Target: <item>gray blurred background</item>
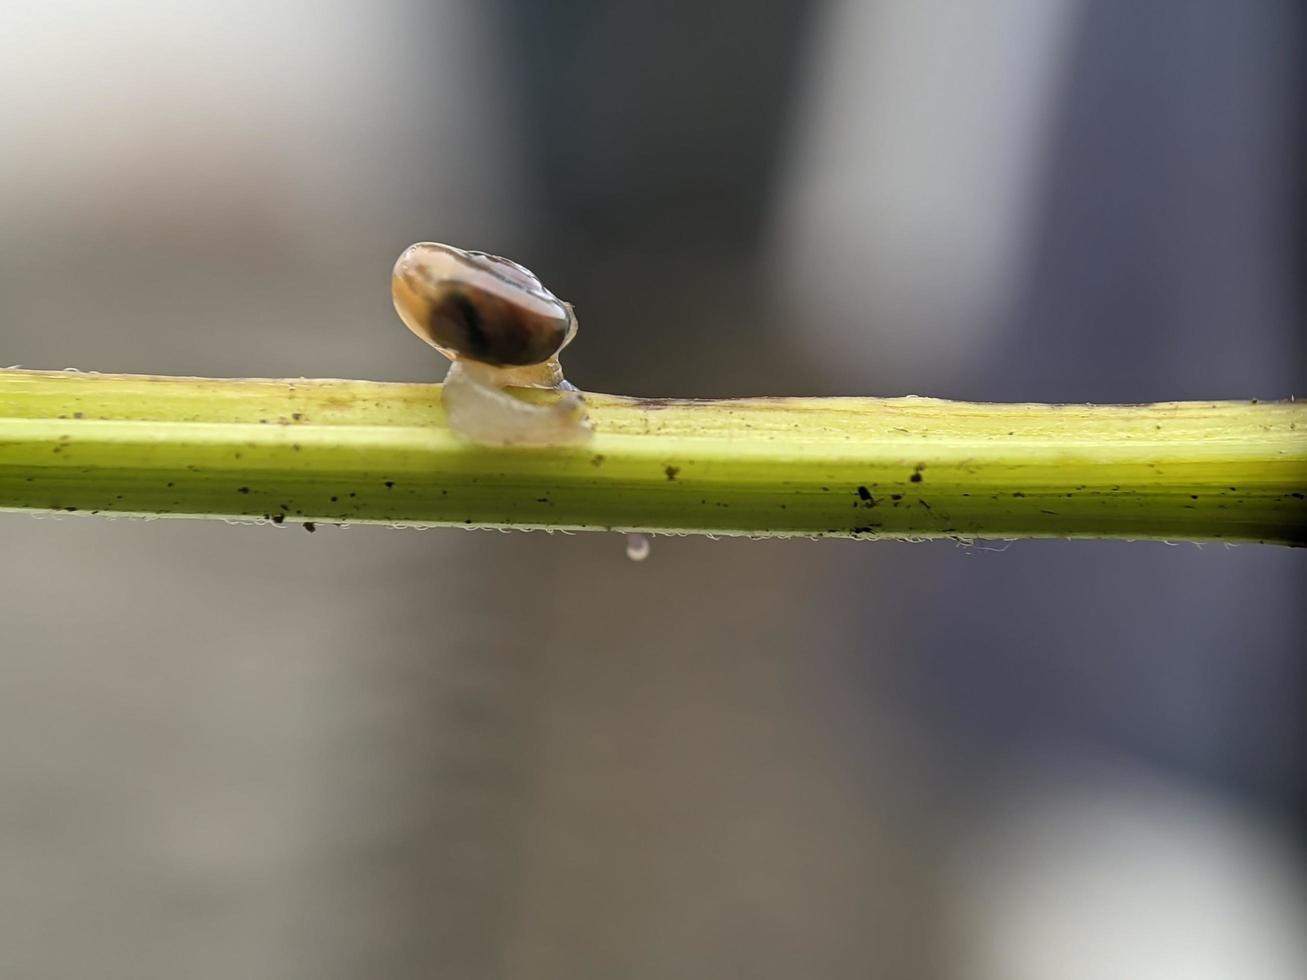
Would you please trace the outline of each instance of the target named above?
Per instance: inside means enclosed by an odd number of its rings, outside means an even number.
[[[0,973],[11,978],[569,977],[1298,978],[1307,975],[1305,554],[1270,547],[1058,542],[983,545],[657,540],[645,564],[628,563],[618,537],[255,526],[0,515]],[[655,395],[915,393],[968,399],[1092,401],[1280,397],[1304,393],[1304,13],[1296,0],[1058,0],[771,2],[5,2],[0,11],[0,365],[177,374],[436,380],[442,367],[389,309],[389,265],[407,243],[432,239],[513,256],[577,306],[583,328],[567,370],[581,388]]]

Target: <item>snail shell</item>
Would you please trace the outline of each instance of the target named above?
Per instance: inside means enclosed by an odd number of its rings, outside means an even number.
[[[463,250],[437,243],[418,243],[407,248],[399,257],[392,276],[392,295],[397,313],[412,332],[452,360],[462,358],[499,367],[520,367],[546,363],[571,341],[578,326],[571,306],[555,297],[532,272],[510,260],[480,252]]]

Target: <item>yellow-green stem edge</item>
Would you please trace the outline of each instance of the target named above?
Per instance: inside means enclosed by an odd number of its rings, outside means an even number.
[[[268,520],[277,523],[351,523],[875,539],[1069,537],[1307,543],[1307,403],[1192,402],[1121,406],[961,403],[927,398],[770,398],[704,401],[587,395],[595,438],[580,448],[485,448],[459,442],[446,427],[438,385],[335,380],[226,380],[0,370],[0,510]]]

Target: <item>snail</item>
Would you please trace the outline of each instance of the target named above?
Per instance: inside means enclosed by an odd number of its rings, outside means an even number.
[[[586,441],[592,435],[581,394],[564,379],[558,355],[577,333],[577,321],[571,306],[555,297],[530,270],[506,258],[436,243],[416,243],[405,250],[396,262],[392,276],[392,298],[399,317],[412,332],[452,361],[442,389],[447,421],[455,434],[471,442],[493,445],[568,445]],[[554,389],[564,394],[549,403],[531,403],[515,397],[506,387]]]

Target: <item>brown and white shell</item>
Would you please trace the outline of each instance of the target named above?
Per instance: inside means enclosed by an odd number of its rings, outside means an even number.
[[[571,306],[555,297],[529,269],[502,257],[436,243],[418,243],[407,248],[397,260],[392,277],[392,295],[398,315],[413,333],[452,360],[461,358],[498,367],[519,367],[546,363],[574,337],[578,325]]]

